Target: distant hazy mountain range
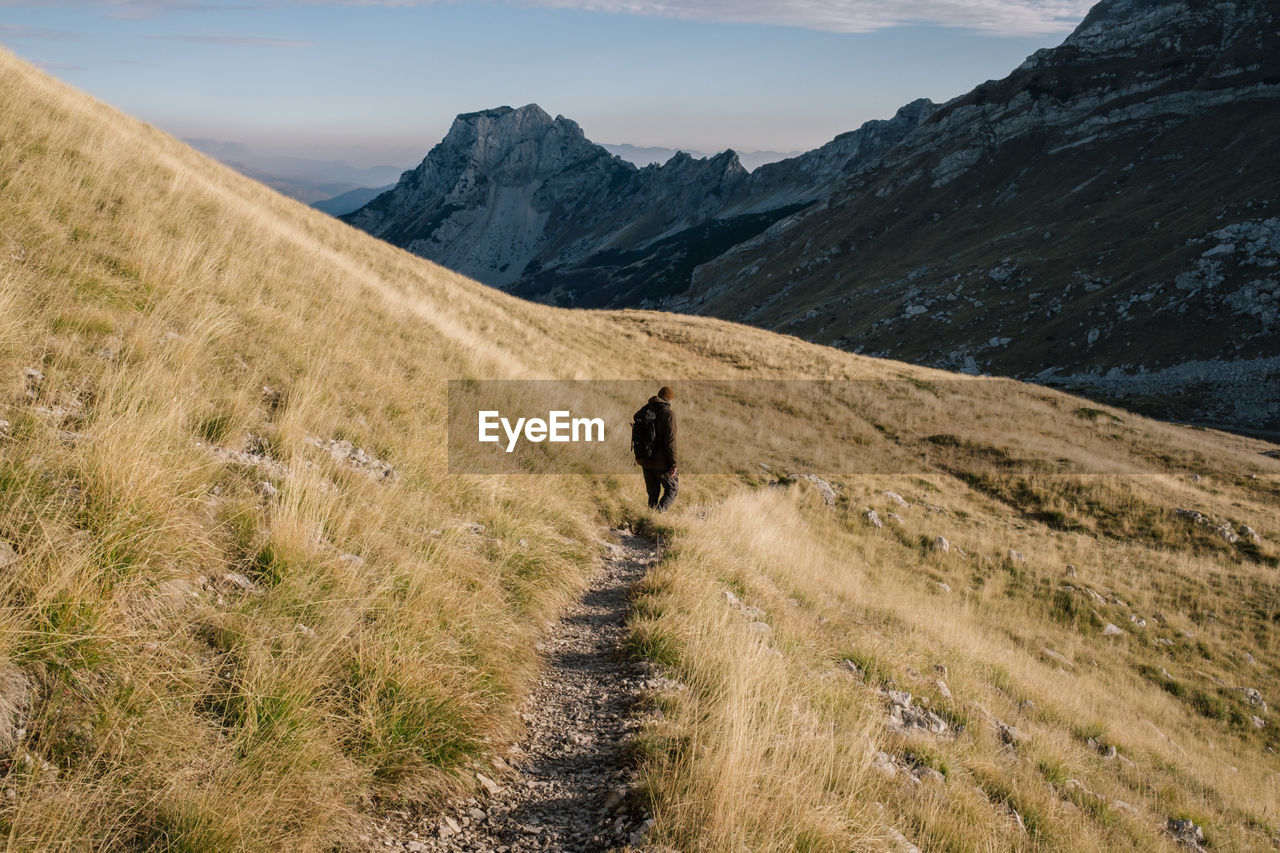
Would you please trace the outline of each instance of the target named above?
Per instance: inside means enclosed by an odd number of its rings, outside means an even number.
[[[341,161],[326,161],[287,156],[263,155],[240,143],[199,138],[182,141],[286,195],[308,204],[326,203],[325,211],[336,215],[356,209],[378,194],[369,188],[384,189],[398,180],[404,169],[388,165],[360,168]],[[350,197],[338,204],[338,198],[350,193]]]
[[[392,188],[404,170],[394,166],[356,167],[342,161],[325,161],[294,157],[258,154],[244,144],[203,138],[187,138],[185,143],[286,195],[335,216],[355,211],[382,193]],[[600,146],[625,160],[639,166],[665,162],[685,150],[620,144]],[[748,170],[795,155],[800,152],[753,151],[739,154],[740,163]],[[709,155],[689,149],[688,154],[701,159]]]
[[[350,190],[334,197],[311,203],[312,207],[334,216],[338,216],[355,211],[379,195],[393,188],[394,184],[380,187],[362,187]]]
[[[642,166],[665,163],[680,153],[686,153],[697,159],[705,159],[715,155],[691,149],[675,149],[659,147],[644,147],[627,144],[615,144],[601,143],[600,147],[637,166]],[[740,164],[750,172],[762,165],[798,156],[804,152],[798,151],[784,152],[762,150],[747,152],[737,152]]]
[[[460,115],[443,141],[392,189],[345,219],[375,235],[515,294],[562,305],[659,307],[744,321],[848,349],[972,372],[991,372],[1062,384],[1163,415],[1276,431],[1280,425],[1280,0],[1240,4],[1202,0],[1103,0],[1060,47],[1036,52],[1003,80],[988,82],[942,106],[918,100],[887,121],[870,123],[812,152],[747,171],[733,151],[700,160],[681,154],[640,169],[586,139],[576,124],[531,105]]]

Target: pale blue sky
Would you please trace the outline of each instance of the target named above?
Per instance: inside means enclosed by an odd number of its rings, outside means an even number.
[[[518,2],[318,2],[314,0],[68,0],[34,3],[0,0],[0,42],[78,88],[176,135],[243,142],[258,150],[403,166],[414,164],[442,137],[455,113],[533,102],[578,121],[593,141],[704,150],[807,150],[920,96],[944,101],[987,79],[1002,77],[1037,48],[1058,44],[1088,10],[1083,0],[909,0],[892,5],[868,0],[803,0],[770,4],[761,0],[522,0]]]

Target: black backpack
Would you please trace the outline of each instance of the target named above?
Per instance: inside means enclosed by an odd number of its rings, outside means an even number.
[[[643,460],[652,458],[657,451],[658,444],[657,425],[657,413],[653,405],[647,404],[633,415],[631,444],[634,458]]]

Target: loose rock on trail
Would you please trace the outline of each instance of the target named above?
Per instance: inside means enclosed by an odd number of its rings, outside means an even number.
[[[612,532],[618,543],[606,543],[608,554],[581,598],[570,606],[538,646],[546,668],[520,713],[528,728],[522,741],[475,775],[481,791],[476,797],[454,803],[439,814],[411,821],[406,814],[378,825],[376,847],[386,850],[521,853],[528,851],[602,851],[644,845],[648,816],[636,813],[628,795],[627,741],[642,722],[632,711],[651,679],[642,663],[631,660],[622,652],[630,588],[657,558],[655,541],[621,529]]]

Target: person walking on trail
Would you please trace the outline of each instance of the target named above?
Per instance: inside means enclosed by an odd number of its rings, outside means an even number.
[[[678,477],[676,445],[676,421],[671,402],[676,394],[669,386],[663,386],[633,417],[632,447],[636,464],[642,468],[650,507],[663,511],[669,508],[676,498],[678,490]]]

